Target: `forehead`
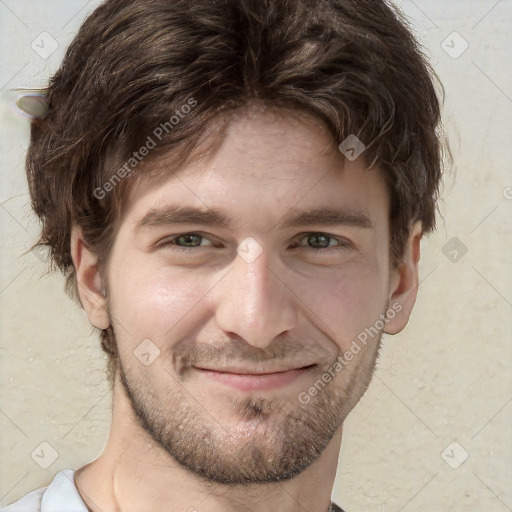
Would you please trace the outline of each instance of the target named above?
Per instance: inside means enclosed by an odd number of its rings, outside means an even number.
[[[378,169],[367,169],[363,157],[351,162],[344,158],[327,127],[319,120],[304,113],[285,110],[267,109],[262,105],[236,111],[226,124],[222,138],[199,157],[180,168],[174,168],[172,151],[148,164],[153,175],[151,179],[143,180],[131,190],[126,215],[134,222],[138,222],[152,209],[169,205],[193,205],[198,207],[231,210],[254,217],[256,212],[260,218],[264,211],[272,210],[281,214],[283,210],[312,208],[321,205],[334,207],[343,205],[355,211],[367,211],[369,216],[387,213],[388,200],[386,187]]]

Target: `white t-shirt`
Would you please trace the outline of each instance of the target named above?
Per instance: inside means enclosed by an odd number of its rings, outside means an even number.
[[[32,491],[17,501],[5,507],[0,508],[0,512],[89,512],[77,489],[74,482],[74,469],[64,469],[57,474],[49,485]],[[334,503],[331,503],[331,512],[344,512],[341,508]]]
[[[0,512],[89,512],[77,489],[74,482],[74,469],[64,469],[57,474],[48,486],[31,491],[17,501],[7,506],[0,508]]]

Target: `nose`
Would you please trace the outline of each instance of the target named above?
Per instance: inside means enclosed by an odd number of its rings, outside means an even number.
[[[247,343],[258,348],[265,348],[271,344],[275,337],[292,329],[296,326],[297,318],[297,312],[294,305],[296,298],[284,279],[274,270],[269,267],[269,261],[264,250],[251,264],[238,255],[235,260],[231,269],[216,289],[216,321],[219,328],[229,335],[237,335]]]

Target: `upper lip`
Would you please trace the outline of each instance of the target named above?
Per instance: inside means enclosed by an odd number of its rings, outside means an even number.
[[[277,373],[295,370],[302,369],[313,365],[313,362],[308,364],[303,364],[295,365],[287,367],[273,368],[257,368],[239,367],[231,366],[221,367],[217,367],[195,366],[195,368],[202,370],[214,371],[218,372],[239,374],[258,375]]]

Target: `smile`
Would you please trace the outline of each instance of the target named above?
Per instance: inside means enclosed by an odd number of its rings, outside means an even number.
[[[298,378],[308,372],[314,365],[301,368],[267,373],[248,373],[244,372],[236,373],[236,371],[220,371],[208,369],[196,368],[201,374],[210,379],[242,391],[261,390],[273,389],[283,387],[290,384]]]

